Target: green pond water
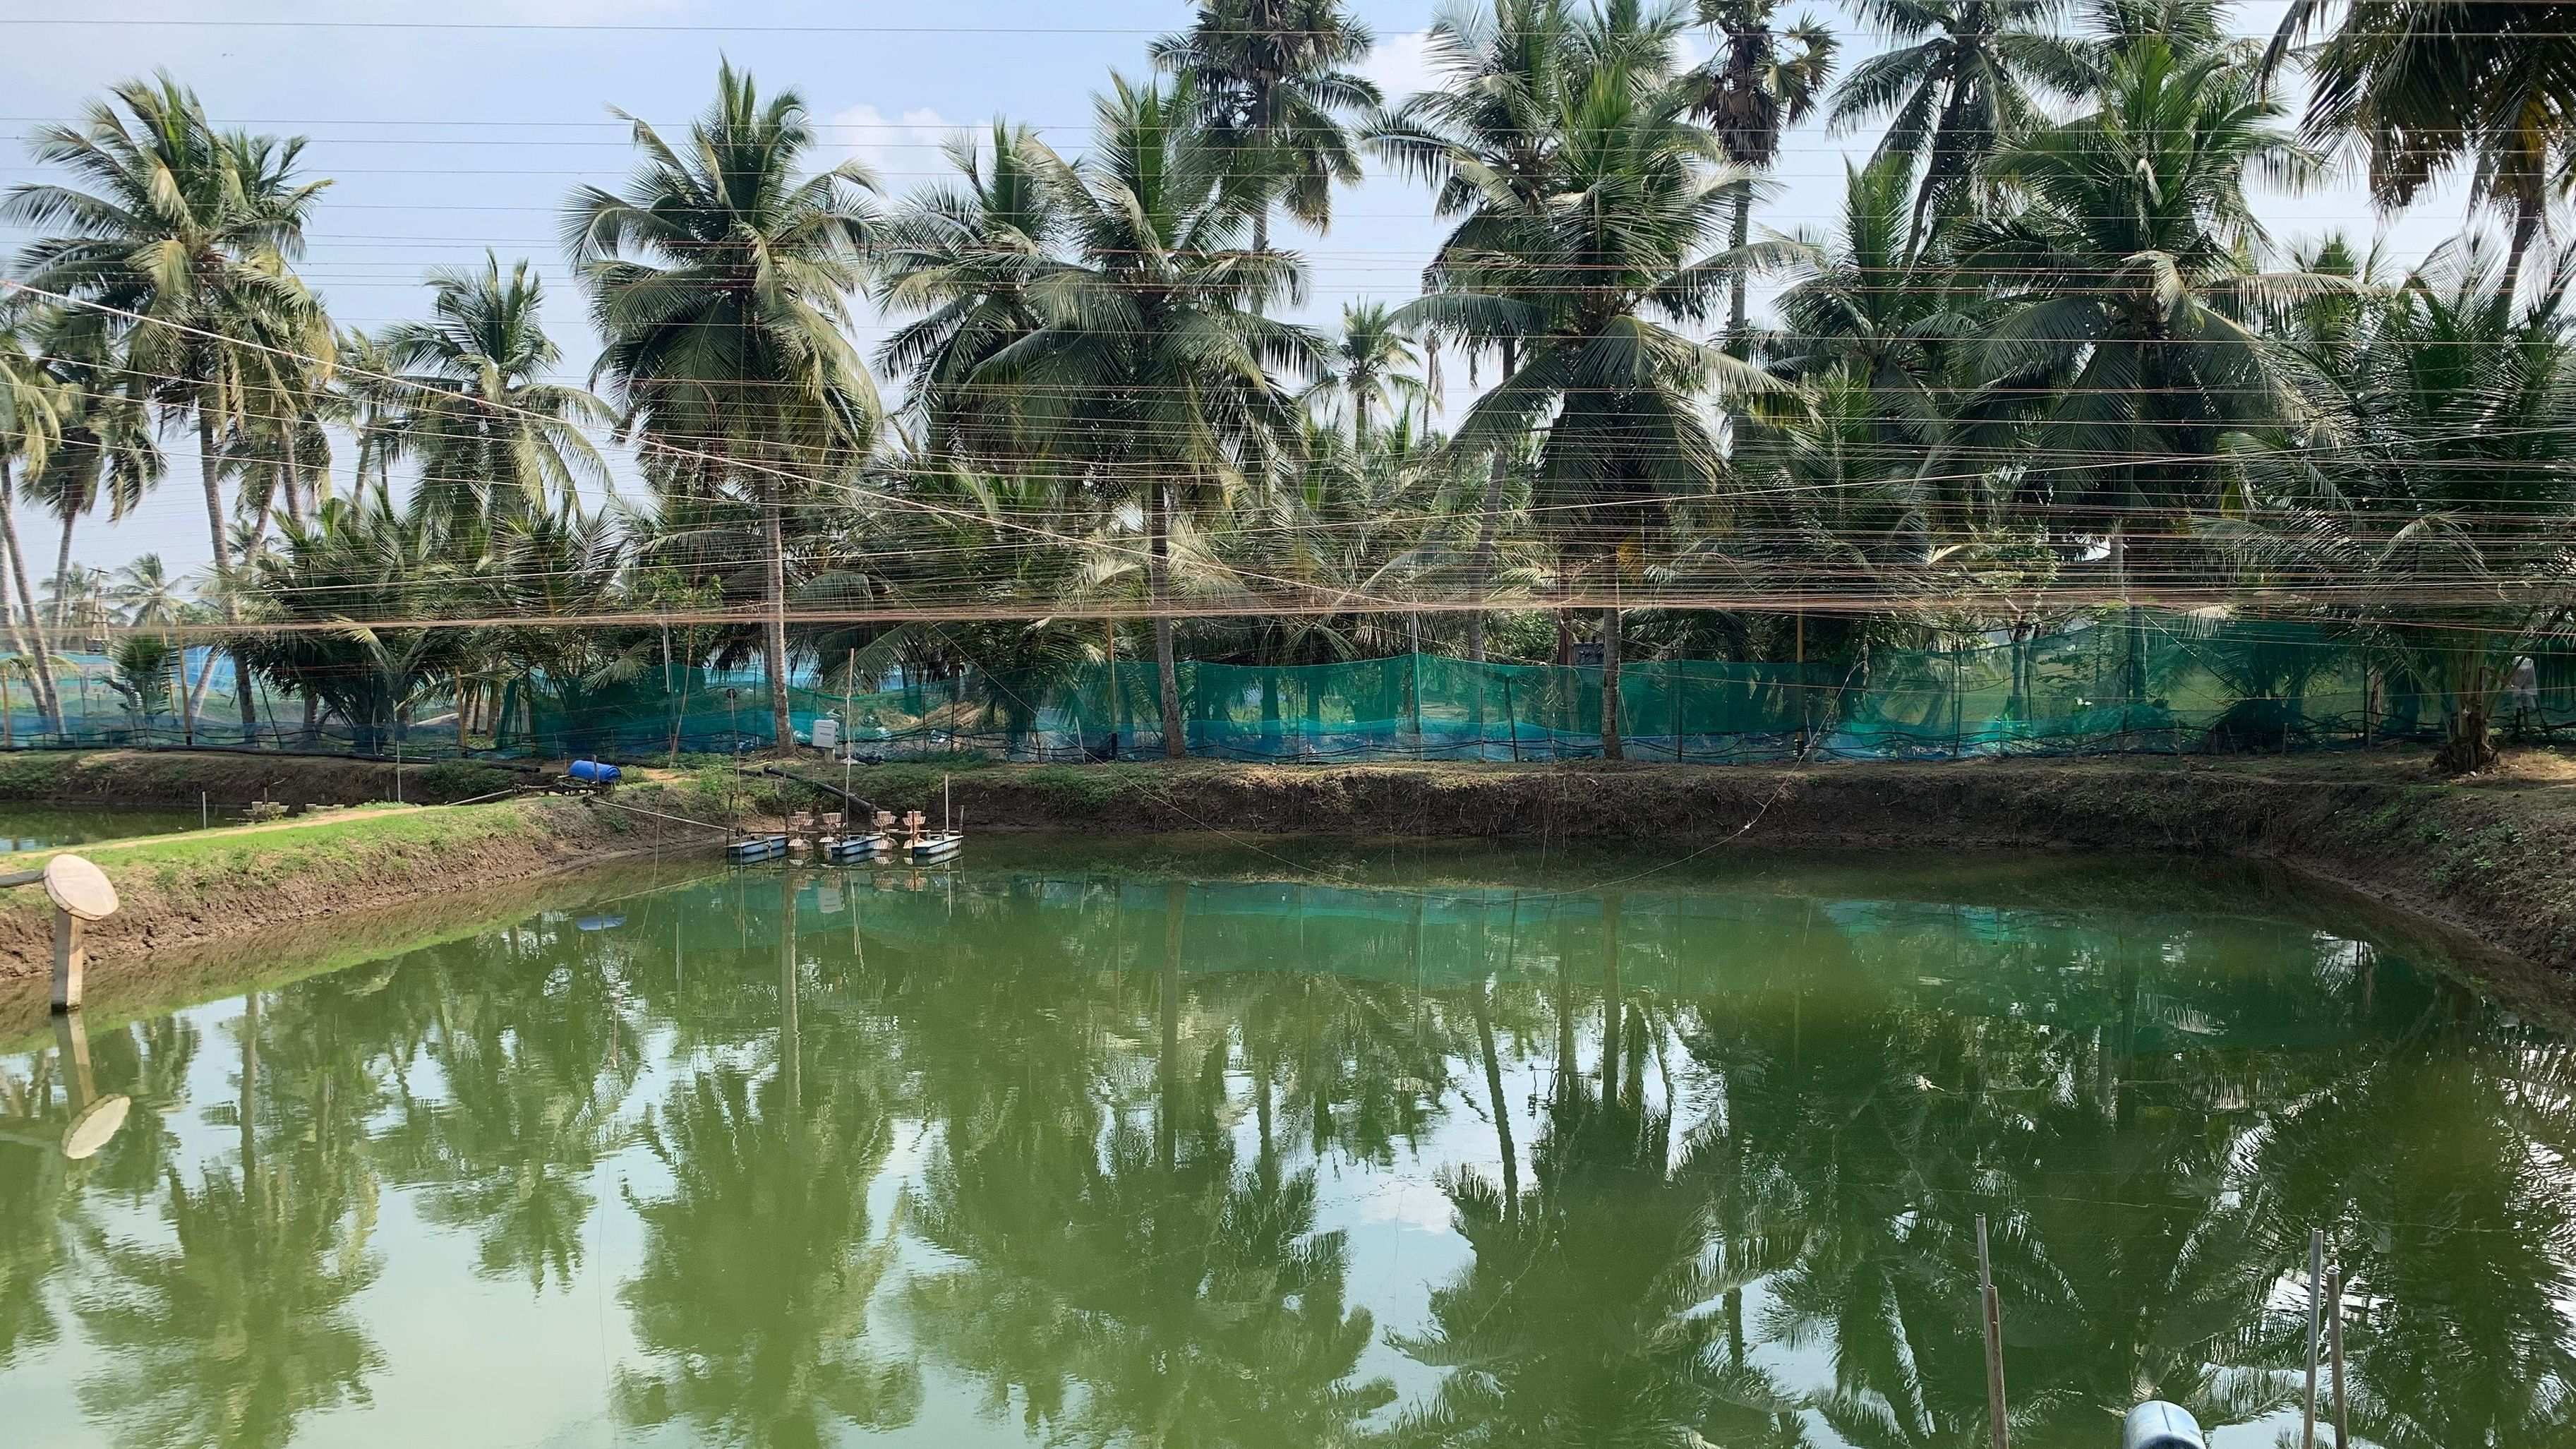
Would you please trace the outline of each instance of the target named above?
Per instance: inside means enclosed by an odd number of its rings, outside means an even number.
[[[1720,853],[1648,874],[1651,859],[1396,849],[1190,848],[991,839],[951,872],[680,869],[601,882],[594,900],[374,963],[137,1021],[22,1022],[0,1074],[0,1444],[208,1445],[1983,1446],[1974,1217],[1990,1216],[2017,1446],[2116,1445],[2119,1410],[2152,1393],[2189,1403],[2232,1449],[2296,1434],[2310,1229],[2354,1280],[2346,1341],[2360,1438],[2435,1449],[2575,1442],[2576,1070],[2563,1043],[2466,987],[2432,944],[2294,882],[2112,858],[1864,860]],[[123,1124],[88,1157],[64,1150],[121,1093]]]
[[[43,849],[199,829],[199,812],[98,806],[67,807],[0,805],[0,853]]]

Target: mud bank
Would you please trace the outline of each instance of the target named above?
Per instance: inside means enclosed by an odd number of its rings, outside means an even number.
[[[118,914],[89,928],[92,989],[127,989],[185,955],[193,972],[211,943],[253,938],[264,947],[278,929],[338,921],[334,936],[360,931],[380,912],[469,896],[480,899],[501,888],[654,852],[704,855],[723,837],[579,799],[534,797],[453,807],[368,807],[320,812],[279,823],[83,845],[77,851],[104,869],[122,897]],[[50,967],[51,916],[40,891],[0,890],[0,1003],[37,986]],[[12,864],[39,862],[53,851],[13,856]]]
[[[299,756],[257,752],[108,750],[104,751],[29,751],[0,754],[0,801],[64,804],[103,803],[196,809],[201,793],[215,810],[235,812],[255,800],[268,799],[296,807],[399,800],[426,804],[449,803],[504,790],[533,774],[533,767],[471,762],[404,765],[324,756]]]
[[[2559,994],[2576,992],[2576,795],[2576,759],[2528,751],[2474,782],[2437,782],[2418,752],[2385,752],[2282,761],[2107,760],[1753,767],[1438,764],[1273,768],[1206,763],[1065,767],[867,767],[851,787],[880,807],[940,809],[942,783],[969,828],[1029,828],[1124,834],[1183,832],[1667,843],[1678,853],[1781,845],[1942,849],[2066,847],[2278,861],[2451,926],[2543,968],[2533,979]],[[98,981],[147,968],[151,954],[551,875],[636,852],[705,850],[714,837],[581,800],[532,798],[481,805],[332,814],[272,826],[84,848],[124,893],[125,910],[93,937]],[[194,804],[195,794],[342,802],[390,795],[390,767],[336,760],[116,752],[0,759],[0,798]],[[705,821],[754,820],[823,792],[719,769],[669,776],[643,771],[618,800]],[[50,928],[37,904],[0,891],[0,986],[44,969]],[[503,788],[518,775],[477,765],[430,768],[405,779],[406,793]]]
[[[2328,758],[2258,761],[2105,760],[1768,767],[1398,765],[1317,769],[1228,766],[996,767],[955,772],[949,797],[971,826],[1137,831],[1311,832],[1672,843],[1678,850],[1781,845],[1909,848],[2068,847],[2273,859],[2333,880],[2373,899],[2459,927],[2491,945],[2562,973],[2576,967],[2576,762],[2544,751],[2514,755],[2500,771],[2468,782],[2437,782],[2420,752],[2392,751]],[[940,771],[890,766],[860,773],[855,788],[888,806],[939,808]]]

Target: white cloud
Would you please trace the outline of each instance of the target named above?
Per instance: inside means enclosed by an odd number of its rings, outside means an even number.
[[[941,149],[946,139],[961,127],[930,108],[911,109],[890,120],[874,106],[862,104],[835,113],[819,126],[826,151],[839,157],[858,160],[878,176],[889,192],[900,193],[926,180],[947,175],[950,169]]]
[[[1433,88],[1441,79],[1432,64],[1428,53],[1429,31],[1412,31],[1383,36],[1359,67],[1360,74],[1377,85],[1391,107],[1417,92]]]

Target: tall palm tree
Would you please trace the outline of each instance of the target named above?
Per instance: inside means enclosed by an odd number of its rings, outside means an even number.
[[[123,615],[122,622],[131,627],[169,627],[177,624],[187,605],[158,553],[143,553],[117,571],[109,595]]]
[[[1927,216],[1935,206],[1954,207],[1979,166],[2005,139],[2047,121],[2046,102],[2081,95],[2097,80],[2098,70],[2082,43],[2054,28],[2065,0],[1860,0],[1861,19],[1896,44],[1853,67],[1833,96],[1830,121],[1838,133],[1886,120],[1873,160],[1897,157],[1922,166],[1905,243],[1909,255],[1924,247]]]
[[[1304,327],[1263,317],[1265,306],[1302,293],[1303,268],[1293,255],[1244,248],[1244,231],[1269,198],[1263,182],[1234,168],[1220,140],[1203,129],[1187,80],[1167,89],[1117,80],[1097,104],[1097,149],[1078,164],[1045,153],[1037,158],[1064,218],[1063,254],[1029,291],[1033,326],[985,358],[971,375],[968,398],[1007,406],[1026,435],[1046,440],[1032,461],[1064,471],[1105,502],[1136,502],[1145,512],[1164,749],[1173,758],[1187,753],[1169,608],[1171,547],[1176,520],[1210,505],[1296,438],[1295,407],[1279,378],[1315,370],[1321,343]]]
[[[879,410],[873,383],[850,336],[848,298],[859,289],[874,216],[864,200],[874,183],[854,161],[805,175],[801,168],[816,139],[803,102],[792,90],[762,100],[750,76],[724,64],[719,68],[716,100],[679,147],[630,116],[642,164],[622,194],[584,187],[573,197],[565,223],[566,244],[589,294],[594,327],[605,341],[592,380],[607,383],[626,430],[648,448],[648,468],[667,489],[702,488],[748,496],[758,510],[762,540],[762,643],[776,742],[790,743],[785,512],[790,490],[848,470],[875,439]]]
[[[1434,215],[1458,223],[1443,250],[1493,215],[1539,214],[1557,185],[1554,169],[1560,138],[1556,122],[1595,58],[1670,45],[1671,25],[1622,40],[1577,14],[1567,0],[1491,0],[1490,9],[1459,3],[1439,12],[1427,37],[1426,54],[1442,84],[1408,99],[1371,129],[1370,148],[1398,171],[1435,187]],[[1480,603],[1491,588],[1505,491],[1514,465],[1523,461],[1524,439],[1507,439],[1493,445],[1467,586]],[[1480,608],[1468,612],[1466,654],[1474,662],[1486,659],[1486,613]],[[1518,339],[1506,332],[1491,344],[1505,376],[1518,368]]]
[[[15,327],[0,327],[0,545],[8,554],[9,577],[0,580],[0,613],[13,657],[29,661],[38,704],[56,731],[62,730],[61,707],[52,676],[15,522],[15,502],[21,469],[43,469],[59,439],[64,398],[55,382],[26,350]],[[14,586],[18,606],[9,603],[7,586]]]
[[[1187,78],[1212,140],[1232,152],[1234,167],[1262,178],[1269,189],[1253,218],[1252,249],[1269,250],[1269,208],[1280,201],[1292,217],[1321,232],[1329,223],[1333,185],[1358,185],[1362,171],[1343,117],[1374,109],[1383,100],[1374,84],[1349,68],[1365,58],[1374,42],[1368,29],[1345,14],[1339,0],[1203,0],[1190,32],[1157,41],[1152,50],[1156,65]]]
[[[2215,498],[2217,446],[2224,431],[2293,417],[2300,403],[2251,320],[2273,302],[2349,288],[2347,279],[2307,273],[2255,273],[2247,263],[2264,239],[2244,194],[2249,172],[2296,180],[2315,174],[2320,160],[2277,125],[2283,108],[2261,89],[2244,55],[2227,49],[2188,57],[2147,36],[2114,61],[2096,113],[2027,135],[1992,159],[1989,176],[2027,200],[2024,210],[1969,230],[1966,267],[2013,279],[1996,300],[2002,313],[1980,345],[1977,375],[2004,396],[2047,399],[2034,439],[2051,461],[2049,496],[2100,508],[2109,521],[2111,572],[2124,591],[2129,563],[2120,521],[2141,511],[2164,515]],[[2171,567],[2171,541],[2151,564]]]
[[[223,435],[247,421],[262,382],[276,367],[308,360],[327,364],[333,340],[319,303],[288,270],[303,245],[305,220],[327,181],[303,182],[295,174],[304,141],[216,130],[193,93],[165,74],[151,82],[127,81],[87,108],[79,123],[40,128],[31,147],[36,160],[69,173],[74,184],[34,183],[12,188],[0,218],[40,233],[20,254],[19,267],[29,288],[102,311],[102,355],[114,357],[124,385],[149,398],[166,424],[193,421],[219,595],[227,622],[238,616],[226,585],[233,566],[220,474]],[[238,691],[245,729],[256,723],[254,699],[246,685]]]
[[[490,252],[481,270],[444,269],[431,273],[432,318],[389,326],[376,340],[388,369],[399,376],[391,415],[369,421],[360,468],[409,460],[418,466],[412,506],[440,516],[449,527],[486,527],[553,509],[579,509],[579,487],[607,483],[606,465],[582,427],[611,422],[609,407],[587,391],[544,380],[561,353],[542,327],[543,285],[524,260],[504,275]]]
[[[1344,303],[1341,330],[1328,342],[1323,361],[1325,374],[1307,393],[1318,404],[1337,399],[1347,404],[1354,442],[1364,447],[1371,431],[1372,409],[1397,409],[1431,401],[1430,388],[1418,371],[1422,360],[1420,349],[1395,322],[1392,310],[1380,302]]]
[[[1822,101],[1833,69],[1838,40],[1822,24],[1808,19],[1775,29],[1777,0],[1698,0],[1698,20],[1716,35],[1720,47],[1696,74],[1696,111],[1710,120],[1725,157],[1743,172],[1734,185],[1731,245],[1738,250],[1747,245],[1756,174],[1773,166],[1787,131],[1806,119]],[[1732,282],[1726,335],[1730,350],[1742,357],[1746,324],[1746,280],[1740,273]]]
[[[1718,139],[1690,119],[1704,92],[1695,79],[1672,77],[1649,33],[1614,15],[1587,38],[1602,60],[1556,96],[1544,204],[1533,210],[1500,197],[1468,217],[1445,243],[1428,276],[1430,291],[1400,313],[1403,322],[1486,351],[1510,349],[1517,365],[1471,407],[1458,432],[1462,443],[1501,451],[1543,425],[1534,497],[1560,519],[1560,551],[1617,585],[1620,555],[1641,543],[1664,494],[1707,490],[1721,470],[1720,449],[1700,396],[1713,379],[1751,391],[1777,387],[1769,377],[1674,330],[1708,319],[1753,254],[1709,251],[1743,172],[1725,163]],[[1619,759],[1619,608],[1603,612],[1602,736],[1605,756]]]
[[[938,456],[998,461],[1016,456],[1029,442],[1010,433],[1008,408],[987,397],[982,412],[970,406],[973,371],[995,352],[1039,325],[1029,289],[1057,265],[1050,247],[1060,240],[1062,218],[1048,167],[1052,156],[1029,128],[995,120],[985,142],[966,132],[950,137],[942,149],[959,176],[955,184],[919,188],[885,222],[876,255],[887,312],[918,315],[895,330],[879,350],[879,367],[910,381],[906,409],[923,446]]]
[[[2372,197],[2388,209],[2403,208],[2444,176],[2466,169],[2475,196],[2508,212],[2512,227],[2504,283],[2517,285],[2525,256],[2546,222],[2550,190],[2563,185],[2576,152],[2576,123],[2566,100],[2576,89],[2576,13],[2563,4],[2506,3],[2465,6],[2405,0],[2365,0],[2345,6],[2340,25],[2306,56],[2314,81],[2304,125],[2312,139],[2351,136],[2365,146]],[[2294,0],[2281,22],[2266,63],[2277,64],[2290,46],[2319,26],[2326,7],[2317,0]]]
[[[2497,758],[2489,726],[2515,660],[2562,617],[2558,601],[2572,572],[2564,544],[2576,497],[2576,333],[2569,301],[2576,263],[2562,260],[2526,303],[2507,290],[2513,263],[2476,247],[2440,252],[2399,288],[2345,373],[2331,378],[2314,428],[2272,435],[2243,450],[2245,512],[2208,525],[2236,561],[2274,585],[2317,589],[2330,612],[2379,642],[2419,689],[2442,700],[2446,740],[2438,762],[2457,774],[2483,769]]]

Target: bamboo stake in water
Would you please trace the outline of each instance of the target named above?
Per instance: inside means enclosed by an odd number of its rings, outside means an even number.
[[[2306,1369],[2301,1442],[2302,1449],[2314,1449],[2319,1375],[2320,1341],[2323,1302],[2322,1265],[2323,1238],[2322,1229],[2315,1229],[2311,1235],[2308,1272],[2309,1304]]]
[[[1993,1449],[2008,1449],[2008,1418],[2002,1355],[1999,1300],[1992,1279],[1986,1216],[1978,1213],[1975,1220],[1990,1417],[1990,1438]]]
[[[2345,1285],[2342,1271],[2339,1266],[2329,1277],[2327,1289],[2328,1303],[2328,1326],[2331,1372],[2331,1395],[2336,1449],[2348,1449],[2348,1423],[2345,1384],[2343,1326],[2341,1309]]]

